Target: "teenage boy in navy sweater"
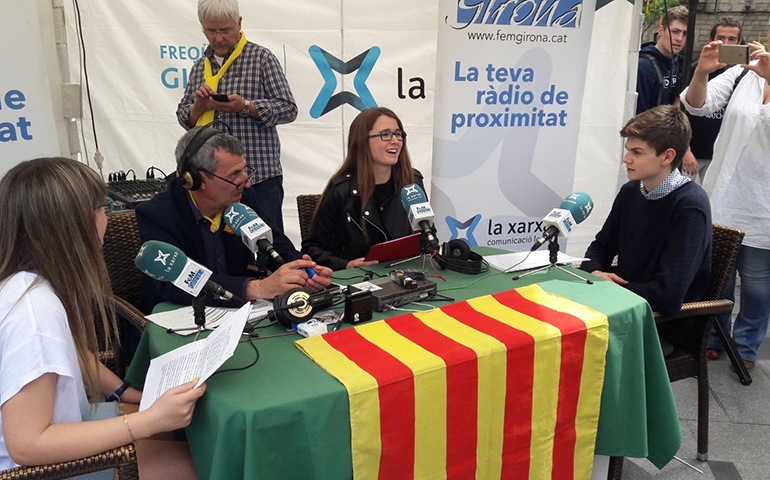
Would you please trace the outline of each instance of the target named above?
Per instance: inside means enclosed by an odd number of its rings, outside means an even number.
[[[673,313],[679,310],[683,302],[700,300],[705,293],[711,269],[712,227],[710,207],[708,197],[701,187],[680,174],[678,169],[688,148],[691,136],[691,129],[685,114],[674,106],[666,105],[648,110],[631,119],[619,133],[626,139],[626,153],[622,159],[630,181],[621,187],[606,221],[585,254],[588,259],[580,268],[621,285],[646,299],[653,310],[663,313]],[[681,321],[658,331],[674,345],[681,344]],[[610,272],[610,265],[617,254],[618,259],[616,271]]]

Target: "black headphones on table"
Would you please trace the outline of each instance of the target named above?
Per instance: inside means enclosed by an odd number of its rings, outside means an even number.
[[[484,261],[482,256],[472,251],[470,246],[466,240],[462,239],[456,239],[443,243],[434,257],[439,266],[460,273],[471,275],[487,272],[489,268],[488,262]]]
[[[213,127],[214,124],[223,124],[230,132],[230,127],[227,123],[216,120],[204,126],[196,132],[180,156],[176,174],[181,180],[184,188],[193,191],[199,189],[202,183],[202,179],[200,171],[197,167],[193,165],[191,160],[205,144],[211,138],[223,132]]]
[[[295,287],[280,295],[275,296],[273,300],[273,309],[268,316],[274,317],[277,322],[282,326],[287,329],[293,328],[293,324],[305,322],[311,318],[315,312],[325,309],[332,305],[334,300],[335,292],[329,291],[325,291],[317,292],[312,294],[301,287]]]

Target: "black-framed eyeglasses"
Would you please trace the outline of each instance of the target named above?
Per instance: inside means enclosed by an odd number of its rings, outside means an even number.
[[[401,141],[405,141],[407,136],[407,132],[400,130],[393,131],[387,130],[374,134],[370,134],[369,138],[381,137],[379,138],[383,141],[388,142],[392,140],[394,136]]]
[[[236,27],[230,27],[222,29],[204,28],[201,29],[204,34],[208,37],[214,37],[218,34],[224,37],[229,35],[233,33],[236,29]]]
[[[102,207],[106,215],[110,215],[114,210],[114,202],[112,198],[106,195],[105,200],[105,201]]]
[[[236,183],[223,177],[206,170],[200,168],[200,170],[229,184],[233,186],[240,191],[245,185],[249,181],[254,181],[255,170],[250,166],[246,164],[244,171],[247,175],[247,179],[242,182]]]

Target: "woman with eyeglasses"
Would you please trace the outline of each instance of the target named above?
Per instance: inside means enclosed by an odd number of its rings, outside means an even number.
[[[415,182],[424,189],[420,172],[412,168],[406,142],[407,135],[398,116],[388,108],[376,107],[364,110],[351,122],[348,140],[348,153],[342,165],[334,174],[325,189],[313,220],[310,235],[303,243],[303,252],[308,254],[319,264],[338,270],[377,263],[372,261],[365,262],[364,258],[372,245],[405,236],[413,233],[400,199],[402,187]]]
[[[142,395],[101,364],[96,354],[100,346],[109,347],[110,339],[98,342],[96,330],[97,321],[104,332],[115,331],[114,312],[111,306],[109,280],[101,249],[111,202],[105,202],[106,186],[93,169],[67,158],[41,158],[17,164],[0,181],[0,218],[4,218],[4,228],[0,229],[0,471],[20,465],[38,465],[75,460],[135,441],[140,475],[144,478],[196,478],[187,443],[161,439],[161,434],[185,427],[190,423],[196,401],[205,392],[205,385],[193,390],[194,381],[171,389],[147,410],[136,412]],[[96,403],[106,397],[127,403]],[[113,479],[113,471],[103,471],[103,478]]]

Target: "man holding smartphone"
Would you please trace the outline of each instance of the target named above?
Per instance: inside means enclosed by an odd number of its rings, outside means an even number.
[[[692,138],[690,144],[691,151],[697,160],[697,174],[692,176],[700,185],[713,157],[713,146],[720,129],[724,112],[724,107],[713,113],[702,117],[687,114],[691,124],[692,132]],[[708,43],[718,40],[724,45],[744,45],[741,23],[735,17],[725,16],[712,26],[708,39]],[[727,71],[728,65],[711,72],[708,76],[709,81]],[[694,61],[690,70],[691,76],[688,80],[688,84],[697,68],[699,61]]]
[[[277,59],[268,49],[248,41],[243,33],[237,0],[198,0],[198,17],[209,44],[203,57],[196,61],[190,72],[188,83],[177,110],[178,121],[186,129],[220,120],[230,126],[231,130],[221,124],[212,125],[238,138],[246,149],[246,161],[256,171],[253,188],[258,202],[283,230],[282,207],[284,194],[280,158],[280,143],[276,125],[293,122],[297,114],[297,107],[288,83]]]

